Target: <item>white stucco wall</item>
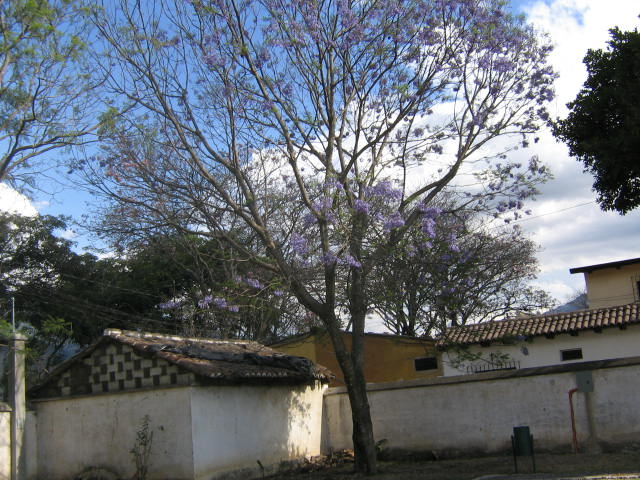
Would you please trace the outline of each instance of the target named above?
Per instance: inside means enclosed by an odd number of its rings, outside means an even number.
[[[599,360],[640,356],[640,325],[629,325],[625,331],[615,327],[604,328],[600,334],[589,330],[579,332],[579,336],[572,336],[568,334],[560,334],[550,339],[543,337],[536,337],[530,342],[525,341],[514,345],[501,345],[495,342],[485,348],[475,344],[469,347],[468,353],[487,359],[491,353],[498,353],[507,354],[510,360],[520,361],[520,368],[525,368]],[[484,363],[481,361],[469,361],[458,367],[451,359],[457,356],[455,351],[443,352],[443,376],[450,376],[467,374],[466,366],[470,363]],[[561,361],[560,350],[582,348],[583,359],[568,361]]]
[[[37,418],[34,410],[30,410],[26,413],[23,450],[24,452],[24,475],[27,480],[38,480],[37,461]]]
[[[568,451],[571,443],[571,429],[568,391],[576,387],[575,372],[559,373],[498,379],[499,372],[476,375],[472,377],[445,378],[369,385],[369,397],[376,440],[387,439],[387,448],[414,451],[434,451],[443,454],[470,453],[489,453],[509,450],[512,431],[514,426],[528,425],[534,437],[536,451],[559,448]],[[640,365],[594,370],[592,400],[597,437],[601,444],[622,445],[640,441],[640,414],[637,407],[637,400],[640,396]],[[342,388],[332,388],[325,394],[325,435],[322,450],[351,448],[351,417],[348,399]],[[584,393],[575,393],[574,404],[579,443],[584,447],[588,436],[588,419]]]
[[[281,462],[320,454],[322,415],[322,397],[325,387],[318,384],[312,386],[252,386],[230,387],[193,387],[191,399],[195,474],[196,480],[209,479],[227,472],[246,468],[243,478],[248,478],[253,474],[260,476],[258,461],[267,469]]]
[[[258,459],[265,468],[274,467],[281,462],[320,454],[323,396],[326,386],[317,384],[312,386],[227,386],[183,387],[36,401],[37,447],[38,478],[50,480],[67,480],[89,467],[106,467],[122,478],[131,478],[135,471],[133,458],[130,452],[136,442],[136,432],[140,430],[144,416],[148,414],[153,438],[148,479],[205,480],[244,469],[239,478],[261,477]]]
[[[4,404],[0,404],[0,480],[10,480],[11,472],[10,470],[11,464],[10,435],[10,411],[8,411],[8,407],[3,407]]]
[[[67,480],[88,467],[108,467],[121,478],[131,478],[135,471],[133,458],[130,452],[136,441],[136,432],[140,430],[145,414],[150,415],[150,429],[153,433],[152,449],[148,479],[187,479],[193,477],[192,462],[190,391],[188,387],[88,396],[83,397],[35,402],[37,413],[38,457],[38,478],[53,480]]]

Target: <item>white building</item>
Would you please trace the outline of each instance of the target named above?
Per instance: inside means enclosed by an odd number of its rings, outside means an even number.
[[[279,353],[254,341],[212,340],[112,330],[107,330],[99,341],[61,365],[40,385],[29,391],[36,415],[28,418],[34,433],[26,446],[27,456],[37,458],[34,478],[57,480],[72,478],[90,467],[108,468],[120,478],[131,478],[138,473],[130,450],[150,444],[147,479],[206,480],[232,474],[240,478],[253,478],[271,472],[281,464],[320,453],[322,396],[331,373],[308,360]]]
[[[640,304],[634,303],[616,307],[610,307],[484,323],[449,329],[439,341],[439,345],[443,350],[443,376],[459,375],[489,371],[538,367],[580,362],[640,356]]]
[[[640,258],[626,260],[570,269],[570,273],[585,273],[589,309],[527,317],[456,327],[447,330],[437,343],[443,351],[443,376],[461,375],[486,371],[530,368],[562,364],[640,356]]]

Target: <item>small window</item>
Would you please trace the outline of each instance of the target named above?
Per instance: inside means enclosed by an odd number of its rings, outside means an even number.
[[[415,370],[420,371],[433,370],[438,368],[438,363],[436,357],[425,357],[423,358],[418,358],[414,359]]]
[[[578,349],[560,350],[561,356],[561,360],[563,361],[578,360],[583,358],[582,349],[580,348],[576,348]]]

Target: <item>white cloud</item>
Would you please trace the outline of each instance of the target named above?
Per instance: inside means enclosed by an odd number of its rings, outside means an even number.
[[[6,184],[0,182],[0,211],[14,214],[18,214],[26,216],[36,216],[38,213],[36,209],[27,197],[16,191]]]
[[[639,257],[638,239],[640,235],[640,210],[635,211],[624,216],[611,212],[602,212],[595,203],[596,194],[591,188],[594,179],[582,170],[582,164],[569,156],[566,146],[555,141],[548,131],[540,134],[540,142],[530,149],[551,167],[555,178],[542,187],[537,201],[529,205],[535,218],[521,222],[521,226],[543,247],[539,255],[542,271],[537,284],[549,290],[557,299],[565,301],[568,293],[584,287],[582,275],[569,275],[569,268],[630,258]],[[567,112],[565,104],[574,99],[586,79],[586,69],[582,61],[589,48],[605,48],[609,37],[609,29],[617,26],[624,30],[630,30],[639,26],[640,5],[637,0],[612,0],[606,1],[580,0],[540,0],[531,2],[523,8],[532,23],[540,30],[548,33],[556,47],[550,59],[559,76],[556,86],[557,98],[550,109],[553,117],[564,117]]]
[[[609,37],[609,29],[617,26],[626,31],[639,25],[640,4],[635,0],[553,0],[551,1],[533,1],[529,6],[524,8],[531,22],[541,30],[549,34],[555,47],[551,60],[560,76],[556,86],[558,97],[556,102],[560,115],[564,115],[564,104],[574,98],[586,78],[586,69],[582,61],[584,56],[589,48],[604,48]]]
[[[78,235],[75,231],[71,229],[67,229],[59,233],[58,236],[64,239],[68,240],[72,240],[78,237]]]

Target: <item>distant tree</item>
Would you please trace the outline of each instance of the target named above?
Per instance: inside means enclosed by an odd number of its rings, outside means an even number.
[[[86,306],[89,296],[94,296],[95,286],[88,281],[91,274],[96,271],[97,258],[91,255],[79,255],[72,250],[72,242],[59,236],[60,231],[66,229],[65,219],[48,216],[23,217],[19,215],[0,214],[0,300],[5,313],[8,307],[11,296],[15,299],[16,322],[26,324],[40,331],[51,319],[62,319],[66,322],[70,322],[69,337],[81,344],[92,340],[104,325],[101,321],[104,317]]]
[[[524,236],[519,227],[490,229],[483,226],[482,216],[473,212],[452,211],[439,213],[430,236],[420,232],[421,241],[412,240],[413,248],[397,251],[390,261],[376,271],[372,283],[373,310],[381,317],[385,326],[395,333],[413,336],[438,334],[448,327],[498,319],[521,312],[534,312],[548,308],[555,302],[546,292],[528,285],[537,272],[536,245]],[[453,235],[457,240],[457,248],[452,251],[448,246]]]
[[[586,309],[589,308],[586,290],[584,289],[574,291],[572,294],[567,296],[565,302],[546,313],[560,313]]]
[[[224,242],[192,235],[182,235],[178,233],[162,235],[157,234],[128,244],[125,264],[127,273],[121,279],[131,282],[131,288],[155,287],[155,294],[162,294],[164,301],[154,306],[156,311],[160,310],[163,323],[174,325],[177,330],[186,335],[219,338],[234,338],[256,340],[267,343],[307,329],[313,324],[287,290],[283,288],[277,278],[245,262],[238,262]],[[161,285],[169,287],[162,290]]]
[[[89,9],[81,0],[7,0],[0,2],[0,181],[8,181],[14,184],[32,181],[35,176],[26,174],[40,156],[53,150],[81,143],[97,121],[91,117],[90,99],[86,94],[89,89],[89,77],[80,62],[86,47],[85,34],[91,29],[87,21]]]
[[[59,232],[66,229],[65,219],[47,216],[24,217],[17,215],[0,215],[0,310],[8,311],[10,296],[15,299],[17,320],[38,332],[48,332],[45,340],[55,343],[46,348],[60,350],[68,340],[82,345],[94,341],[106,327],[150,330],[222,338],[241,338],[269,342],[309,327],[299,307],[284,289],[277,287],[267,289],[256,280],[256,274],[245,264],[239,264],[228,257],[216,241],[178,235],[149,237],[144,243],[130,244],[125,254],[100,259],[90,254],[79,254],[73,251],[73,242],[60,237]],[[225,308],[215,308],[216,295],[225,297]]]
[[[589,50],[584,59],[588,74],[588,78],[575,100],[567,104],[570,112],[566,119],[556,121],[553,127],[553,135],[567,144],[571,155],[578,158],[595,178],[593,188],[598,194],[597,200],[603,210],[614,210],[623,215],[640,205],[640,108],[640,34],[637,29],[625,33],[615,28],[610,30],[611,38],[608,49]]]
[[[94,318],[85,311],[80,316],[61,302],[60,295],[53,293],[59,290],[61,272],[74,262],[77,255],[70,250],[71,242],[54,235],[55,231],[66,227],[63,219],[51,217],[23,217],[18,215],[0,214],[0,318],[0,336],[10,328],[13,320],[19,330],[27,334],[27,374],[29,382],[37,381],[53,365],[64,359],[78,338],[77,333],[87,330],[87,321],[94,322]],[[64,315],[67,320],[57,315]]]

